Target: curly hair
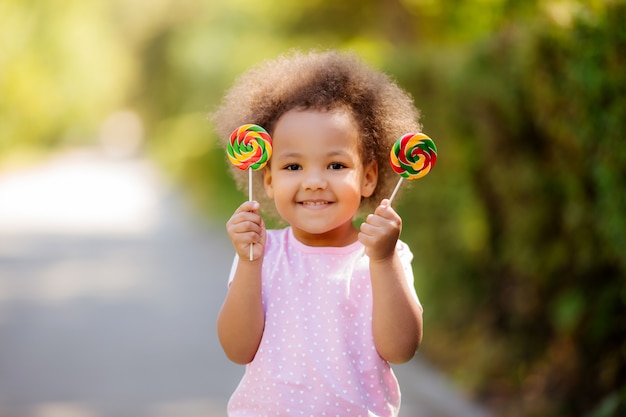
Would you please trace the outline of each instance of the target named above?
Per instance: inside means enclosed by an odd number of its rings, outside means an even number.
[[[388,198],[398,178],[389,165],[389,152],[397,138],[408,132],[420,132],[419,114],[410,95],[402,89],[386,74],[374,70],[353,54],[335,51],[312,52],[304,53],[296,51],[265,62],[240,76],[224,97],[221,104],[211,117],[217,133],[226,147],[231,132],[240,125],[250,123],[262,126],[272,135],[276,123],[283,114],[292,109],[328,111],[338,109],[345,109],[353,116],[360,133],[360,150],[362,162],[366,164],[376,160],[378,166],[378,183],[372,196],[362,199],[361,210],[372,209],[384,198]],[[244,191],[247,186],[247,174],[232,166],[233,173],[239,187]],[[255,171],[253,189],[262,189],[262,174]]]

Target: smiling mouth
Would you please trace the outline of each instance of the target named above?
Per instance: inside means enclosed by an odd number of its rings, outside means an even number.
[[[327,205],[332,204],[332,202],[326,201],[303,201],[298,204],[300,204],[306,206],[315,207],[319,206],[323,206]]]

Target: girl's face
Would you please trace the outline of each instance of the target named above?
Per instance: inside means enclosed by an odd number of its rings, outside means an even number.
[[[363,166],[359,150],[359,132],[351,115],[343,110],[320,111],[312,110],[292,110],[279,117],[273,133],[273,153],[270,165],[265,171],[264,178],[265,188],[269,197],[274,199],[277,210],[281,217],[291,225],[295,237],[301,242],[310,246],[344,246],[357,240],[358,231],[351,222],[359,207],[362,198],[372,195],[376,185],[378,169],[376,163]]]

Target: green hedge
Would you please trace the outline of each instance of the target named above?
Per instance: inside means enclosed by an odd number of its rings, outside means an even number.
[[[458,380],[504,416],[617,416],[626,413],[626,150],[626,6],[616,1],[596,10],[579,13],[567,26],[545,19],[507,26],[496,36],[474,45],[462,54],[457,49],[432,51],[426,64],[413,64],[414,72],[401,75],[401,81],[411,86],[417,99],[424,98],[425,129],[437,140],[440,156],[435,170],[404,197],[401,209],[405,215],[405,235],[417,252],[418,287],[424,300],[426,320],[424,354],[455,374]],[[407,215],[417,209],[418,216]]]

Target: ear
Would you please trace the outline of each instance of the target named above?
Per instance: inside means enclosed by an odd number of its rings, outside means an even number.
[[[366,198],[371,196],[376,188],[378,176],[378,165],[376,161],[374,161],[364,166],[364,170],[362,179],[361,190],[361,195]]]
[[[274,197],[274,191],[273,187],[272,180],[271,170],[269,166],[266,166],[263,171],[264,177],[264,186],[267,196],[271,199],[275,198]]]

